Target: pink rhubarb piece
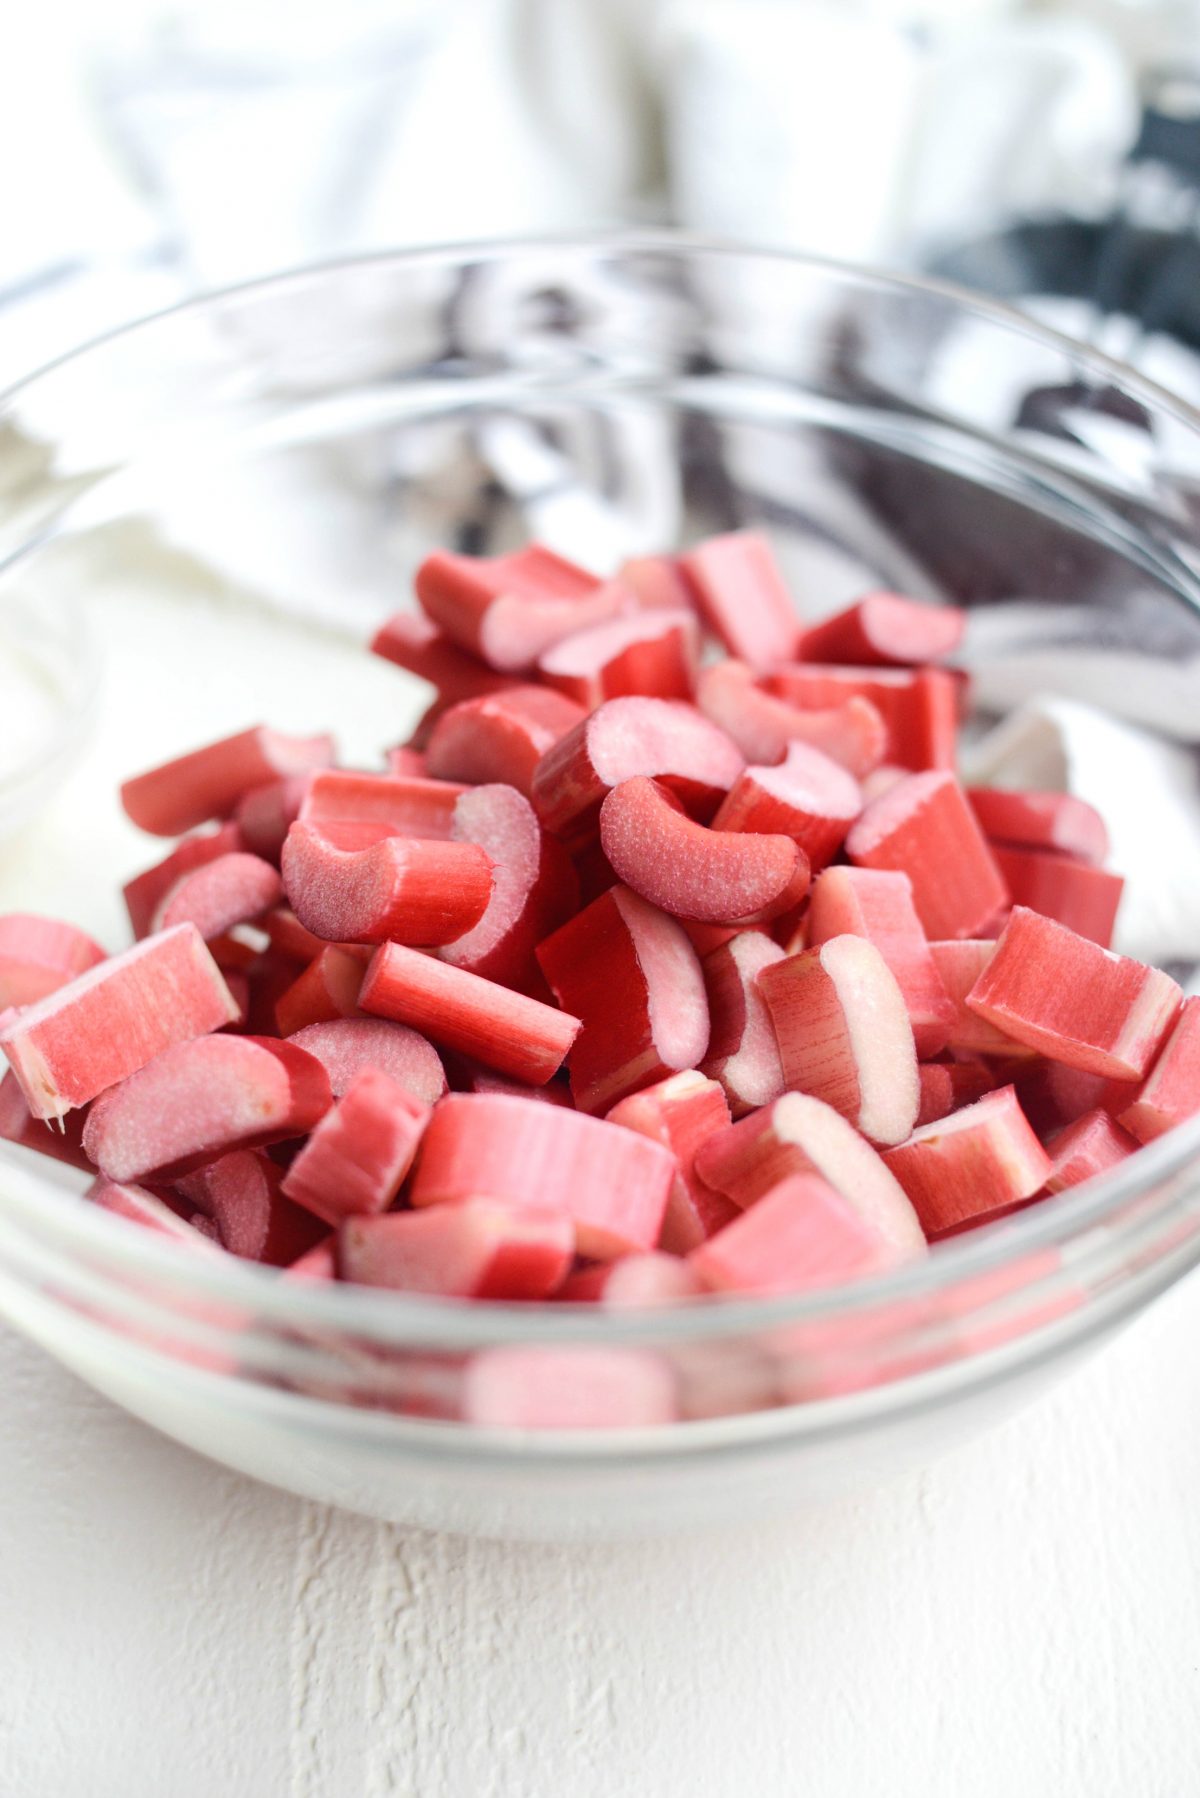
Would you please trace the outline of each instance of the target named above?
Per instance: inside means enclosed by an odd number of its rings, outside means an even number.
[[[185,837],[168,856],[127,883],[122,891],[135,938],[143,938],[151,932],[153,917],[162,899],[186,873],[244,847],[239,825],[227,821],[211,831]]]
[[[479,922],[492,895],[490,859],[476,845],[392,836],[359,850],[340,849],[316,827],[299,820],[290,830],[282,854],[283,883],[290,904],[301,923],[328,942],[373,943],[396,939],[409,944],[438,945],[453,941]]]
[[[871,592],[845,610],[805,630],[799,656],[803,661],[866,666],[915,666],[943,659],[960,646],[967,617],[962,609],[947,605],[934,605],[886,591]]]
[[[1200,1112],[1200,996],[1185,1000],[1177,1020],[1145,1082],[1119,1114],[1121,1124],[1140,1142],[1148,1142]]]
[[[501,690],[512,682],[512,675],[494,671],[474,655],[464,650],[427,618],[415,612],[401,612],[389,619],[378,630],[370,645],[372,652],[398,665],[435,686],[442,697],[450,703]]]
[[[858,783],[844,768],[817,749],[799,742],[790,742],[784,760],[776,766],[748,766],[740,776],[713,818],[713,828],[719,831],[770,832],[788,835],[804,850],[815,873],[826,866],[836,854],[865,801]]]
[[[415,579],[416,596],[428,618],[456,643],[495,670],[510,673],[531,669],[544,651],[565,636],[615,616],[637,603],[619,584],[605,582],[535,542],[512,554],[489,558],[434,552],[419,566]]]
[[[175,759],[123,784],[121,799],[129,818],[143,830],[162,836],[180,835],[211,819],[229,817],[247,792],[270,781],[330,765],[333,741],[327,736],[293,738],[261,726],[253,728]]]
[[[509,785],[490,784],[465,791],[456,804],[452,824],[453,840],[477,844],[491,860],[493,887],[488,906],[477,925],[442,950],[443,959],[457,967],[537,996],[545,990],[534,954],[537,944],[576,911],[579,899],[579,880],[564,846],[544,832],[529,801]]]
[[[433,1105],[446,1091],[446,1076],[440,1057],[428,1039],[403,1024],[365,1017],[334,1020],[305,1026],[290,1040],[321,1062],[329,1078],[334,1098],[341,1098],[363,1068],[376,1067],[426,1104]]]
[[[265,1155],[249,1150],[236,1150],[178,1180],[176,1190],[215,1226],[217,1238],[230,1253],[273,1267],[292,1266],[322,1241],[326,1227],[283,1194],[281,1171]]]
[[[737,1212],[728,1199],[705,1186],[695,1173],[696,1153],[709,1136],[730,1123],[730,1110],[720,1085],[697,1071],[683,1071],[618,1102],[607,1115],[607,1121],[637,1131],[671,1150],[677,1164],[660,1236],[661,1248],[675,1255],[683,1255],[703,1241]]]
[[[224,935],[238,925],[253,921],[281,900],[283,888],[277,869],[257,855],[237,852],[220,857],[182,875],[159,901],[150,924],[152,931],[165,930],[186,922],[192,922],[206,940]]]
[[[529,796],[536,767],[544,756],[586,716],[583,707],[561,693],[545,687],[518,686],[501,693],[461,702],[447,710],[434,725],[426,750],[428,772],[441,779],[477,784],[504,782]]]
[[[754,1292],[774,1295],[848,1283],[889,1265],[887,1249],[853,1205],[823,1178],[810,1173],[788,1176],[691,1254],[688,1264],[709,1289]]]
[[[883,1160],[907,1193],[927,1234],[937,1235],[1006,1211],[1042,1190],[1052,1165],[1020,1108],[1014,1089],[1009,1085],[942,1119],[917,1129],[908,1141],[884,1152]]]
[[[489,1197],[478,1197],[421,1211],[347,1219],[339,1235],[339,1263],[343,1279],[366,1285],[420,1293],[481,1300],[543,1300],[554,1294],[569,1272],[574,1249],[574,1232],[570,1219],[561,1213],[507,1205]]]
[[[872,701],[859,695],[821,709],[798,707],[765,690],[756,683],[753,670],[743,662],[730,660],[711,665],[703,671],[697,684],[697,703],[702,712],[729,735],[750,763],[772,765],[782,761],[791,743],[799,742],[822,752],[860,780],[883,761],[888,739],[883,717]]]
[[[991,849],[1014,904],[1026,906],[1056,920],[1103,947],[1110,948],[1124,882],[1120,875],[1070,859],[1061,854],[992,842]]]
[[[1078,1119],[1052,1140],[1048,1148],[1053,1166],[1045,1181],[1048,1191],[1055,1193],[1080,1184],[1120,1163],[1139,1148],[1138,1140],[1112,1119],[1108,1112],[1098,1108]]]
[[[875,763],[895,764],[914,772],[954,768],[959,718],[959,682],[951,672],[936,668],[906,669],[867,668],[803,662],[777,669],[763,681],[768,693],[801,710],[819,710],[858,703],[871,705],[878,714],[883,734],[883,748]]]
[[[71,924],[31,914],[13,913],[0,916],[0,1012],[9,1006],[25,1006],[46,996],[105,959],[106,951],[82,930]]]
[[[340,1100],[323,1116],[283,1178],[283,1194],[333,1226],[350,1216],[374,1214],[389,1208],[411,1167],[431,1108],[376,1068],[366,1068],[357,1075]]]
[[[708,539],[680,557],[679,566],[692,585],[705,620],[731,654],[760,669],[794,657],[802,629],[768,540],[754,532],[738,532]]]
[[[699,657],[699,629],[691,610],[641,612],[625,618],[618,618],[563,639],[540,657],[538,667],[543,681],[590,711],[611,698],[634,695],[689,699],[694,689]]]
[[[87,1199],[113,1214],[152,1230],[161,1236],[202,1254],[211,1254],[217,1245],[210,1236],[182,1217],[157,1195],[135,1184],[115,1182],[99,1176],[85,1195]]]
[[[913,903],[911,883],[906,873],[838,866],[824,871],[815,882],[807,916],[807,942],[814,948],[836,936],[849,934],[866,938],[878,949],[904,995],[918,1056],[924,1059],[940,1052],[947,1045],[956,1014]]]
[[[519,1430],[621,1429],[647,1427],[674,1422],[679,1410],[675,1378],[665,1360],[647,1350],[557,1345],[552,1348],[514,1346],[490,1349],[474,1355],[467,1370],[462,1401],[465,1421],[484,1427]]]
[[[917,774],[898,784],[868,806],[845,839],[849,860],[859,866],[904,872],[910,879],[917,916],[930,939],[973,937],[1008,901],[1008,893],[994,857],[954,776],[946,771]]]
[[[370,955],[370,951],[326,946],[275,1002],[275,1019],[280,1037],[290,1037],[309,1025],[355,1016],[358,1010],[358,997]]]
[[[968,788],[967,797],[984,833],[991,839],[1014,846],[1055,851],[1099,866],[1109,854],[1109,837],[1103,818],[1093,805],[1067,792]]]
[[[450,839],[455,803],[466,789],[461,783],[414,776],[330,770],[312,776],[298,814],[301,820],[322,829],[343,824],[374,827],[375,839],[395,835],[442,840]]]
[[[722,1085],[734,1119],[775,1099],[786,1089],[775,1030],[756,980],[762,970],[784,960],[785,951],[763,932],[741,932],[703,956],[702,967],[710,1014],[710,1040],[701,1070]]]
[[[242,797],[235,810],[234,821],[240,834],[242,848],[277,866],[287,832],[297,817],[312,777],[308,774],[288,777],[253,788]]]

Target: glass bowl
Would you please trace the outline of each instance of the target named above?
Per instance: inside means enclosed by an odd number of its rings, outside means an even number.
[[[873,584],[953,599],[971,609],[966,655],[986,707],[1085,682],[1183,740],[1195,721],[1200,647],[1200,418],[1130,373],[1000,307],[935,284],[657,233],[431,251],[324,266],[213,296],[99,341],[9,394],[0,426],[0,602],[39,594],[78,605],[103,653],[103,695],[88,753],[27,827],[21,855],[0,856],[0,905],[72,915],[115,948],[127,941],[118,884],[162,852],[122,818],[114,791],[123,775],[259,718],[289,731],[337,730],[346,761],[372,767],[421,713],[428,690],[361,650],[372,625],[406,599],[416,561],[436,544],[493,552],[535,535],[597,567],[740,524],[769,532],[806,616],[822,616]],[[1119,1328],[1200,1259],[1200,1121],[1157,1141],[1105,1178],[935,1248],[927,1262],[848,1290],[785,1300],[708,1301],[619,1314],[581,1306],[471,1305],[291,1281],[230,1257],[183,1253],[80,1199],[81,1177],[50,1160],[0,1146],[0,1314],[129,1411],[217,1460],[293,1491],[391,1519],[455,1531],[536,1536],[655,1530],[797,1505],[921,1461],[1011,1410]],[[628,1431],[488,1432],[454,1420],[465,1367],[477,1352],[515,1343],[556,1356],[605,1348],[664,1360],[679,1398],[679,1422]],[[1070,422],[1031,430],[1024,398],[1040,388],[1070,389]]]

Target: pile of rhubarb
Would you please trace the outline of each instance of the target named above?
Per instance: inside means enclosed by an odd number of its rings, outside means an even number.
[[[1166,974],[1110,951],[1122,879],[1107,870],[1104,821],[1070,793],[963,789],[954,770],[967,682],[951,668],[963,615],[881,592],[808,629],[800,621],[764,539],[741,533],[628,565],[605,581],[539,546],[491,559],[434,553],[416,574],[418,608],[388,621],[371,647],[437,690],[417,732],[378,771],[337,768],[332,743],[253,728],[129,780],[121,795],[130,819],[175,846],[124,889],[135,945],[111,956],[75,926],[21,914],[0,918],[0,1136],[95,1172],[90,1199],[205,1255],[225,1250],[310,1279],[464,1298],[628,1306],[733,1292],[778,1294],[853,1280],[926,1253],[927,1244],[1083,1182],[1200,1109],[1200,1007]],[[592,1351],[586,1367],[514,1348],[473,1357],[457,1414],[488,1422],[649,1422],[677,1414],[671,1382],[653,1358]]]

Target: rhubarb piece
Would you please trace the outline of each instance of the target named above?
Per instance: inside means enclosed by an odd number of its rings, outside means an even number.
[[[740,661],[725,661],[704,669],[697,684],[697,704],[705,716],[727,733],[751,764],[779,764],[792,742],[800,742],[822,752],[860,780],[883,760],[888,740],[883,718],[873,702],[857,694],[840,704],[821,709],[801,709],[761,689],[755,682],[752,669]]]
[[[602,583],[598,578],[540,545],[532,543],[520,551],[488,559],[435,551],[416,570],[415,594],[427,616],[456,643],[499,672],[514,673],[531,669],[541,654],[565,636],[600,623],[632,607],[637,601],[618,583]]]
[[[558,1290],[556,1296],[561,1303],[599,1303],[610,1309],[628,1309],[676,1303],[703,1295],[706,1289],[703,1282],[679,1254],[652,1251],[647,1253],[627,1255],[611,1262],[596,1264],[570,1276]],[[742,1215],[731,1207],[731,1216]]]
[[[1112,1119],[1108,1112],[1098,1108],[1076,1120],[1050,1143],[1049,1150],[1052,1166],[1044,1181],[1049,1192],[1056,1193],[1080,1184],[1124,1160],[1139,1148],[1138,1140]]]
[[[190,921],[206,940],[224,935],[238,925],[251,922],[273,906],[283,897],[280,876],[271,864],[254,854],[235,852],[206,863],[181,876],[159,901],[150,924],[155,933]]]
[[[654,777],[676,794],[693,817],[709,818],[744,766],[744,759],[730,738],[688,704],[652,698],[625,698],[607,702],[567,734],[543,757],[534,774],[531,797],[545,828],[574,846],[586,841],[597,826],[601,804],[609,791],[625,780],[639,776]]]
[[[883,751],[875,763],[893,763],[915,772],[953,768],[955,764],[959,707],[959,685],[953,673],[935,668],[907,670],[796,663],[775,670],[764,679],[765,690],[795,708],[818,711],[857,702],[868,703],[879,713],[884,735]]]
[[[451,703],[501,690],[512,682],[511,675],[496,672],[475,656],[464,650],[427,618],[413,612],[400,612],[389,619],[379,628],[370,645],[372,652],[396,664],[436,687],[441,697]]]
[[[135,937],[141,939],[151,932],[153,917],[162,899],[177,883],[184,874],[244,847],[240,830],[236,823],[224,823],[211,832],[185,837],[167,857],[126,884],[122,891]]]
[[[699,657],[699,631],[692,611],[651,611],[614,619],[563,639],[539,657],[538,668],[543,681],[589,711],[612,698],[635,695],[689,699],[694,689]]]
[[[1176,1022],[1146,1080],[1133,1098],[1120,1112],[1120,1123],[1140,1142],[1148,1142],[1200,1112],[1200,996],[1185,1000]]]
[[[1032,1055],[1029,1050],[979,1015],[967,1005],[967,996],[994,956],[997,943],[989,939],[964,939],[954,941],[930,943],[929,948],[935,967],[952,1007],[952,1021],[944,1042],[945,1047],[958,1053],[1012,1058]]]
[[[1056,853],[991,843],[992,851],[1013,902],[1051,917],[1104,948],[1109,948],[1125,881],[1119,875],[1075,861]]]
[[[382,945],[370,963],[358,1000],[363,1011],[411,1026],[451,1049],[470,1055],[515,1079],[537,1085],[545,1083],[562,1064],[581,1027],[578,1018],[469,972],[391,942]]]
[[[240,834],[242,848],[277,866],[288,829],[299,815],[311,778],[308,774],[288,777],[250,789],[238,803],[234,813],[234,821]]]
[[[956,1108],[957,1098],[950,1064],[931,1062],[918,1065],[919,1101],[916,1123],[917,1128],[945,1117]]]
[[[978,937],[984,924],[1008,902],[1008,894],[993,855],[953,774],[942,771],[910,776],[868,806],[850,831],[845,844],[850,861],[859,866],[905,872],[911,881],[914,908],[929,939]]]
[[[367,1067],[355,1077],[340,1100],[321,1119],[283,1178],[283,1194],[333,1226],[345,1218],[378,1213],[390,1207],[411,1167],[431,1108],[377,1068]]]
[[[819,1175],[805,1173],[788,1176],[688,1256],[689,1266],[708,1289],[777,1295],[852,1282],[888,1265],[889,1253],[854,1205]]]
[[[955,606],[930,604],[885,591],[871,592],[847,609],[805,630],[799,652],[801,661],[878,666],[913,667],[943,659],[960,646],[965,627],[966,613]]]
[[[92,1166],[82,1148],[82,1112],[71,1112],[57,1125],[37,1118],[31,1112],[14,1072],[10,1070],[0,1080],[0,1140],[41,1153],[85,1171]]]
[[[583,708],[563,694],[541,687],[519,686],[498,694],[462,702],[448,709],[436,722],[427,746],[427,765],[433,777],[476,784],[503,782],[529,797],[535,769],[542,758],[585,717]]]
[[[82,1136],[85,1153],[106,1175],[121,1182],[155,1176],[174,1180],[236,1149],[248,1149],[306,1134],[329,1109],[333,1097],[323,1065],[292,1043],[259,1037],[219,1035],[176,1044],[102,1095],[91,1107]]]
[[[680,924],[625,887],[616,885],[539,945],[537,959],[558,1003],[583,1023],[570,1054],[569,1069],[574,1104],[585,1112],[605,1112],[626,1095],[678,1071],[696,1067],[706,1054],[709,1032],[707,1000],[698,959]]]
[[[324,1239],[325,1226],[308,1211],[290,1201],[282,1192],[280,1171],[267,1156],[245,1149],[234,1151],[179,1179],[176,1190],[215,1225],[218,1239],[231,1254],[274,1267],[291,1267]]]
[[[710,1041],[701,1071],[722,1085],[734,1119],[775,1099],[786,1089],[774,1027],[756,981],[760,971],[783,960],[785,951],[763,933],[743,932],[704,956],[702,967],[710,1013]]]
[[[762,969],[756,980],[775,1028],[786,1085],[826,1101],[870,1140],[882,1144],[897,1144],[912,1132],[919,1105],[917,1058],[903,993],[879,950],[868,939],[845,934]]]
[[[749,923],[778,916],[796,907],[807,891],[810,879],[808,857],[790,837],[710,829],[688,818],[676,797],[652,779],[637,776],[613,788],[601,807],[600,836],[605,856],[622,882],[665,912],[705,922]]]
[[[657,1142],[635,1132],[577,1112],[502,1095],[450,1094],[437,1106],[425,1134],[411,1186],[411,1202],[417,1209],[485,1194],[513,1207],[557,1212],[573,1219],[579,1253],[600,1260],[656,1246],[675,1170],[674,1156]]]
[[[13,913],[0,916],[0,1012],[9,1006],[24,1006],[43,998],[105,959],[106,951],[77,926],[30,914]]]
[[[330,765],[333,741],[327,736],[293,738],[264,727],[256,727],[191,752],[124,783],[120,794],[126,813],[137,826],[154,835],[177,836],[209,820],[229,817],[247,791],[271,781]]]
[[[379,1217],[352,1217],[342,1224],[339,1236],[339,1261],[342,1278],[364,1285],[429,1294],[485,1300],[544,1300],[553,1294],[570,1271],[575,1235],[569,1218],[561,1213],[506,1205],[484,1196],[425,1210]]]
[[[499,1347],[472,1356],[465,1378],[462,1402],[464,1421],[481,1427],[516,1430],[622,1429],[666,1424],[675,1421],[678,1403],[675,1379],[667,1363],[652,1352],[630,1348],[609,1348],[558,1344],[553,1347]]]
[[[622,1100],[607,1113],[607,1121],[637,1131],[669,1149],[675,1157],[676,1169],[660,1235],[662,1249],[681,1256],[702,1242],[731,1218],[737,1209],[727,1199],[703,1185],[695,1173],[695,1156],[701,1144],[716,1130],[730,1124],[730,1111],[722,1089],[715,1081],[696,1071],[684,1071]]]
[[[194,925],[184,923],[95,966],[64,987],[0,1022],[0,1046],[11,1064],[34,1117],[55,1120],[137,1071],[170,1045],[182,1043],[237,1020],[239,1008]]]
[[[289,903],[302,924],[329,942],[378,943],[390,940],[434,946],[451,942],[479,922],[492,895],[490,859],[476,845],[392,836],[359,850],[339,849],[317,828],[299,820],[289,831],[282,855],[282,878]]]
[[[918,1129],[906,1142],[884,1151],[883,1160],[907,1193],[927,1234],[935,1235],[1003,1213],[1042,1190],[1052,1165],[1020,1108],[1014,1089],[1009,1085],[948,1116]]]
[[[203,1254],[210,1253],[215,1246],[209,1234],[198,1229],[175,1212],[162,1198],[138,1185],[111,1181],[100,1176],[85,1195],[88,1200],[116,1215],[151,1229],[162,1236]]]
[[[1140,1082],[1133,1080],[1112,1080],[1021,1051],[1026,1059],[998,1065],[1015,1086],[1022,1108],[1043,1143],[1090,1111],[1101,1108],[1118,1117],[1137,1094]]]
[[[775,766],[748,766],[739,777],[713,818],[714,830],[786,834],[804,850],[815,874],[834,858],[865,802],[859,785],[846,770],[821,751],[799,742],[790,742],[783,762]]]
[[[756,533],[740,532],[710,538],[679,558],[679,566],[693,586],[705,621],[731,654],[760,669],[794,657],[802,629],[768,540]]]
[[[337,1234],[329,1234],[287,1266],[284,1277],[290,1280],[323,1284],[336,1281],[338,1277],[337,1246]]]
[[[852,1204],[882,1245],[899,1260],[923,1255],[926,1243],[912,1207],[899,1183],[873,1148],[830,1106],[811,1096],[788,1092],[776,1101],[710,1137],[697,1154],[696,1169],[699,1176],[745,1210],[791,1174],[818,1174]]]
[[[579,881],[564,846],[544,832],[529,801],[509,785],[493,784],[465,790],[456,804],[451,828],[453,840],[477,844],[492,863],[492,894],[481,920],[470,930],[442,950],[442,958],[457,967],[536,996],[546,992],[534,953],[538,943],[577,910]]]
[[[374,841],[392,835],[444,840],[451,838],[455,804],[466,789],[461,783],[418,777],[331,770],[312,776],[299,813],[300,820],[336,837],[329,827],[346,824],[371,826]]]
[[[840,867],[824,871],[814,885],[807,917],[807,943],[815,947],[837,936],[848,934],[868,939],[879,951],[900,987],[908,1013],[919,1058],[934,1056],[947,1045],[957,1015],[914,907],[911,883],[906,874],[896,871]]]
[[[1020,847],[1058,852],[1098,866],[1106,860],[1109,852],[1108,832],[1101,814],[1088,802],[1069,792],[1014,790],[975,787],[967,789],[967,797],[985,835],[994,841]]]
[[[356,1016],[358,1009],[358,998],[370,951],[327,946],[275,1002],[275,1018],[280,1037],[290,1037],[309,1025]]]
[[[427,758],[423,750],[416,749],[407,745],[398,745],[387,750],[386,757],[387,772],[392,776],[425,779],[428,775]]]
[[[327,942],[304,927],[289,908],[279,906],[267,914],[262,921],[271,949],[278,955],[307,966],[328,946]]]
[[[415,1030],[381,1019],[364,1017],[319,1023],[304,1027],[290,1040],[321,1062],[328,1076],[334,1098],[342,1098],[362,1069],[370,1067],[379,1069],[425,1104],[432,1105],[446,1092],[446,1078],[442,1062],[432,1044]]]
[[[695,590],[681,570],[676,558],[666,555],[652,555],[628,559],[617,571],[617,581],[632,593],[643,610],[695,610]]]
[[[969,1009],[1011,1037],[1051,1059],[1110,1078],[1131,1079],[1144,1077],[1178,1015],[1183,996],[1169,975],[1097,946],[1050,919],[1018,905],[1014,909],[991,958],[966,998]]]

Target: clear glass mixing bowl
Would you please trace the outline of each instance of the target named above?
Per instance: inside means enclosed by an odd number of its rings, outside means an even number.
[[[104,655],[102,704],[87,756],[0,863],[0,906],[60,911],[123,944],[117,885],[160,852],[120,817],[114,789],[122,775],[255,718],[292,730],[337,729],[348,759],[369,765],[420,713],[425,690],[359,650],[373,623],[404,600],[415,563],[434,544],[495,551],[535,534],[603,570],[627,556],[745,523],[770,532],[806,615],[821,616],[872,584],[950,597],[972,609],[968,648],[988,704],[1081,676],[1184,739],[1198,718],[1200,418],[1123,370],[1003,309],[942,286],[655,233],[399,255],[318,268],[217,295],[100,341],[8,394],[0,418],[0,607],[78,605]],[[116,1402],[203,1453],[294,1491],[397,1520],[462,1531],[538,1535],[655,1529],[793,1504],[921,1460],[1013,1408],[1134,1315],[1200,1259],[1200,1122],[1159,1141],[1106,1178],[935,1249],[927,1263],[852,1290],[795,1300],[711,1302],[619,1315],[581,1307],[470,1305],[295,1283],[231,1258],[188,1256],[81,1201],[78,1178],[48,1160],[0,1147],[0,1313]],[[682,1419],[668,1428],[592,1434],[483,1432],[452,1420],[461,1367],[472,1351],[506,1344],[619,1346],[666,1357],[678,1382]],[[1073,428],[1050,435],[1016,423],[1030,389],[1072,388]]]

